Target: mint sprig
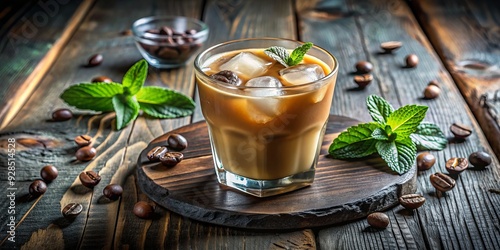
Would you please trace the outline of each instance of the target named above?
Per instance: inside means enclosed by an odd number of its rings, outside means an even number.
[[[283,47],[275,46],[268,48],[264,51],[265,54],[277,61],[285,67],[289,67],[294,66],[300,63],[303,59],[308,50],[314,45],[310,42],[307,42],[294,49],[290,55],[287,50],[287,49]]]
[[[71,86],[64,91],[59,97],[68,104],[77,108],[106,112],[115,111],[116,115],[116,128],[119,130],[125,127],[132,121],[138,117],[140,110],[153,117],[158,118],[176,118],[191,115],[195,107],[194,101],[181,93],[166,88],[151,86],[143,86],[147,76],[148,66],[146,60],[140,60],[129,69],[124,76],[121,84],[116,82],[108,83],[82,83]]]
[[[395,110],[387,101],[377,95],[372,95],[367,98],[367,107],[374,122],[355,125],[340,134],[331,144],[329,150],[329,154],[338,159],[359,158],[367,156],[376,153],[385,161],[390,169],[400,174],[406,173],[414,164],[417,150],[441,150],[446,147],[447,141],[443,133],[437,125],[431,123],[423,122],[428,107],[419,105],[407,105]]]

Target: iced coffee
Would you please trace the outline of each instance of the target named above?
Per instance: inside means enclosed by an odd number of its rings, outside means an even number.
[[[289,40],[275,39],[250,39],[230,42],[212,47],[199,55],[195,61],[197,83],[202,111],[208,126],[215,167],[219,182],[257,196],[267,196],[285,192],[309,185],[313,182],[315,169],[331,105],[336,78],[337,64],[334,57],[321,48],[313,46],[293,66],[279,60],[280,53],[292,55],[295,48],[299,48],[303,43]],[[269,48],[281,48],[276,57],[269,53]]]

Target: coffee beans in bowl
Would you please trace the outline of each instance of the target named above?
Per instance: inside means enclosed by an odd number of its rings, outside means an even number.
[[[151,17],[145,17],[135,21],[132,27],[132,31],[138,48],[143,57],[153,66],[157,68],[176,68],[184,65],[198,50],[207,39],[209,31],[208,27],[205,23],[193,18],[177,16],[156,16]]]

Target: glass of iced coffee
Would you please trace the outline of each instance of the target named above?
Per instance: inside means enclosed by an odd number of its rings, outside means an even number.
[[[264,38],[231,41],[216,45],[200,53],[195,60],[195,72],[202,112],[207,123],[217,178],[220,183],[258,197],[264,197],[283,193],[307,186],[313,183],[316,166],[331,106],[338,68],[338,64],[334,56],[327,51],[317,46],[310,46],[304,56],[297,59],[295,51],[307,46],[302,42],[283,39]],[[288,56],[292,58],[280,60],[280,56]]]

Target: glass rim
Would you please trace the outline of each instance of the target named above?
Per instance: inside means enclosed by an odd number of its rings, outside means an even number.
[[[200,20],[195,18],[183,16],[147,16],[136,20],[132,25],[132,32],[134,36],[137,40],[141,40],[152,41],[149,39],[165,39],[171,37],[171,38],[180,37],[184,37],[198,39],[206,36],[209,31],[207,24]],[[157,34],[148,34],[146,38],[142,36],[147,32],[142,32],[138,30],[138,26],[143,25],[149,23],[153,21],[173,21],[177,19],[184,20],[195,24],[200,26],[200,29],[193,35],[186,34],[185,36],[172,36]]]
[[[216,49],[227,45],[249,41],[285,41],[295,43],[300,45],[306,43],[301,41],[284,38],[278,38],[265,37],[261,38],[246,38],[228,41],[217,44],[210,47],[204,50],[198,54],[194,61],[194,67],[196,72],[197,72],[207,80],[216,82],[220,86],[227,88],[236,90],[240,89],[279,89],[274,87],[261,87],[239,86],[234,85],[221,81],[211,78],[202,70],[201,59],[204,56],[208,53]],[[330,73],[319,79],[314,81],[303,84],[298,85],[284,86],[278,88],[280,89],[287,90],[306,88],[310,86],[326,80],[336,75],[339,67],[337,58],[325,49],[314,44],[312,48],[316,49],[325,54],[331,58],[334,64],[332,69]],[[328,63],[326,63],[329,67]]]

